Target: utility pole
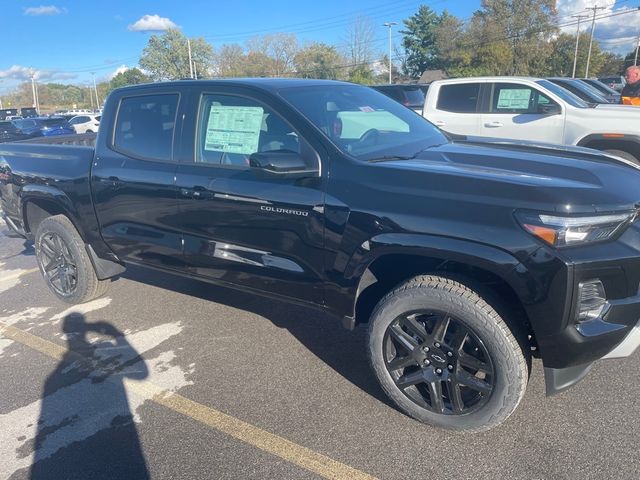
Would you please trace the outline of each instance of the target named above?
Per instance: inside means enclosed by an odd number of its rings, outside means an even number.
[[[93,85],[96,101],[96,109],[99,109],[100,107],[100,103],[98,95],[96,83],[95,78],[95,72],[91,72],[93,81]]]
[[[197,80],[198,78],[197,74],[197,70],[195,60],[193,63],[193,71],[194,79]]]
[[[592,47],[595,25],[595,19],[597,10],[601,10],[606,7],[600,7],[596,6],[587,8],[587,10],[593,10],[592,24],[591,29],[590,43],[589,48],[586,68],[585,73],[585,78],[589,78],[588,77]]]
[[[188,51],[188,56],[190,71],[190,78],[194,79],[194,75],[192,59],[191,48],[190,39],[187,39]]]
[[[32,91],[33,101],[32,105],[35,109],[37,106],[36,100],[35,81],[35,75],[33,69],[31,69],[30,72],[32,88]]]
[[[578,21],[577,24],[576,45],[575,46],[574,60],[572,78],[575,78],[576,74],[577,58],[579,41],[580,29],[580,24],[582,19],[587,18],[589,17],[585,15],[573,15],[572,18],[577,18]]]
[[[90,96],[90,100],[91,108],[92,110],[94,108],[93,99],[93,93],[90,85],[88,84],[87,83],[87,87],[89,91]]]
[[[382,25],[388,27],[389,49],[388,57],[389,65],[389,84],[392,84],[392,58],[391,60],[392,43],[391,30],[392,26],[397,25],[397,22],[387,22]]]

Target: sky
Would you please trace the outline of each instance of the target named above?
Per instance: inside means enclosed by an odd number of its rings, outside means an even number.
[[[278,32],[296,33],[300,42],[318,41],[338,45],[344,42],[347,27],[358,14],[369,17],[376,27],[375,48],[387,52],[388,32],[385,22],[401,22],[416,12],[422,3],[440,12],[444,9],[466,21],[480,5],[480,0],[428,0],[423,2],[411,0],[386,0],[324,0],[318,1],[292,0],[236,0],[232,2],[216,2],[200,0],[112,0],[96,2],[72,0],[0,0],[0,26],[4,45],[0,51],[0,95],[7,93],[19,83],[29,79],[32,71],[38,81],[68,83],[85,85],[92,81],[92,71],[97,81],[108,80],[118,71],[135,66],[150,36],[170,27],[178,28],[189,37],[203,37],[216,48],[225,43],[242,43],[252,36]],[[640,13],[634,12],[597,20],[595,37],[609,50],[625,53],[632,49],[640,32]],[[640,0],[557,0],[560,25],[573,22],[572,14],[588,14],[587,8],[595,5],[607,7],[597,13],[603,17],[640,6]],[[394,43],[400,43],[399,24],[392,29]],[[567,25],[562,29],[575,34],[576,25]],[[583,30],[591,26],[585,20]]]

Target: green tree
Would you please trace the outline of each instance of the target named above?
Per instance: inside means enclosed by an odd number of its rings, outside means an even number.
[[[471,64],[480,69],[496,75],[545,75],[548,67],[547,60],[552,50],[552,39],[557,35],[555,0],[482,0],[481,8],[473,14],[470,41],[463,43],[463,47],[473,49],[475,54]]]
[[[298,51],[294,58],[295,74],[301,78],[336,79],[340,78],[340,66],[344,63],[344,59],[333,46],[322,43],[315,42]]]
[[[151,82],[151,77],[143,72],[137,68],[131,68],[117,74],[112,78],[109,85],[110,89],[113,89],[125,86],[138,84],[147,83]]]
[[[139,64],[144,70],[148,71],[151,78],[156,81],[186,78],[190,76],[190,72],[187,37],[176,29],[170,29],[161,35],[152,35],[143,51]],[[214,57],[213,47],[202,38],[191,39],[191,54],[193,62],[197,66],[198,78],[207,76]]]
[[[415,78],[419,77],[426,70],[438,69],[441,65],[441,60],[436,50],[436,30],[440,22],[440,17],[429,7],[425,5],[421,5],[417,13],[403,21],[405,29],[400,31],[403,36],[402,43],[406,53],[404,65],[405,73]]]

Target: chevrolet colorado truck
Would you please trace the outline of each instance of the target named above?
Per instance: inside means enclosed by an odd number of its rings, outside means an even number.
[[[426,94],[423,116],[440,128],[452,134],[472,137],[477,136],[578,146],[602,150],[640,165],[640,109],[618,104],[589,104],[564,88],[548,80],[525,77],[477,77],[432,81]]]
[[[367,352],[373,372],[385,392],[403,412],[425,423],[454,430],[481,431],[502,423],[523,398],[534,356],[542,359],[549,395],[577,383],[597,360],[630,356],[640,342],[640,225],[638,221],[640,170],[629,162],[588,149],[451,140],[429,122],[384,95],[368,88],[340,82],[281,79],[158,82],[119,89],[109,95],[95,147],[20,143],[0,144],[0,195],[5,221],[18,233],[34,240],[38,265],[50,290],[61,300],[75,304],[98,297],[130,263],[317,308],[341,320],[348,329],[368,323]]]

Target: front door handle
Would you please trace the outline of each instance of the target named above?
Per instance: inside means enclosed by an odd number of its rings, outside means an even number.
[[[187,197],[195,199],[205,199],[209,197],[208,192],[210,191],[206,187],[197,185],[190,189],[188,188],[180,188],[180,192],[183,197]]]
[[[503,125],[503,123],[498,121],[492,121],[494,122],[489,122],[484,124],[485,127],[490,128],[495,128],[502,127]]]

